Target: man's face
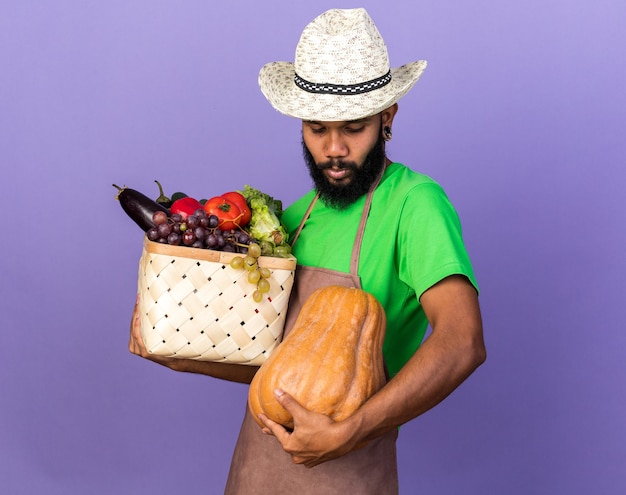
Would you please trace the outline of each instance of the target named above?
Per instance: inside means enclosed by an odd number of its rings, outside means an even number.
[[[385,165],[384,143],[381,133],[381,119],[379,114],[368,118],[355,121],[331,122],[304,121],[302,125],[303,151],[305,160],[316,190],[320,193],[320,198],[332,208],[343,209],[367,193]]]

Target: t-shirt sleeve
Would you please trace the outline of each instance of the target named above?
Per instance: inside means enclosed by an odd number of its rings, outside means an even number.
[[[443,190],[437,183],[423,183],[412,188],[405,197],[399,220],[399,233],[397,241],[397,253],[400,278],[414,290],[418,298],[429,288],[446,277],[458,274],[465,275],[478,291],[478,287],[467,251],[464,244],[461,225],[456,211]]]

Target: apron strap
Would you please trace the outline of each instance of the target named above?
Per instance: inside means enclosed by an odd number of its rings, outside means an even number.
[[[313,208],[319,197],[319,191],[315,196],[310,204],[307,209],[303,217],[297,230],[291,243],[291,247],[294,246],[303,228],[306,221],[310,215]]]
[[[358,276],[358,266],[362,241],[368,216],[370,211],[374,191],[379,184],[386,167],[383,167],[380,174],[372,185],[366,196],[366,200],[361,217],[357,233],[353,247],[350,266],[350,273],[354,276]]]
[[[367,194],[357,233],[353,247],[350,264],[350,274],[358,279],[358,266],[362,241],[368,216],[370,210],[374,192],[381,180],[386,168],[386,166],[381,169],[381,171],[371,186]],[[320,195],[318,192],[313,199],[307,209],[303,217],[291,243],[292,248],[298,239],[306,221],[310,215],[312,210]]]

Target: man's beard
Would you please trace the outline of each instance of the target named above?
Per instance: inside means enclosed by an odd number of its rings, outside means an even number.
[[[346,161],[339,159],[334,159],[317,165],[303,139],[302,141],[303,155],[315,188],[320,195],[320,199],[329,207],[337,209],[345,209],[367,193],[382,171],[385,165],[384,141],[380,133],[375,145],[366,157],[361,167],[352,161]],[[350,180],[346,185],[338,185],[330,183],[324,173],[324,169],[333,167],[350,169],[352,173]]]

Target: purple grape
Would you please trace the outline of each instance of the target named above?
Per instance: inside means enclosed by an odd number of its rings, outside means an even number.
[[[207,235],[207,233],[206,229],[200,226],[198,227],[196,227],[194,231],[196,238],[196,239],[201,240],[201,241],[205,239]]]
[[[172,232],[172,226],[168,223],[162,223],[164,224],[160,224],[157,226],[158,232],[159,237],[163,238],[167,238]]]
[[[192,230],[196,228],[199,224],[198,217],[194,215],[191,215],[187,217],[186,222],[188,228]]]
[[[181,241],[181,235],[176,233],[172,233],[167,236],[167,243],[171,245],[180,245]]]
[[[218,240],[216,235],[214,234],[210,234],[205,238],[205,243],[208,248],[213,249],[217,247],[218,245]]]
[[[156,227],[152,227],[154,228],[150,228],[147,233],[147,236],[150,241],[155,241],[160,238],[158,230]]]
[[[168,218],[167,214],[163,211],[155,211],[152,216],[152,220],[155,226],[157,226],[161,224],[166,223]]]
[[[190,246],[196,241],[196,237],[193,230],[187,230],[183,233],[182,237],[182,241],[186,246]]]

